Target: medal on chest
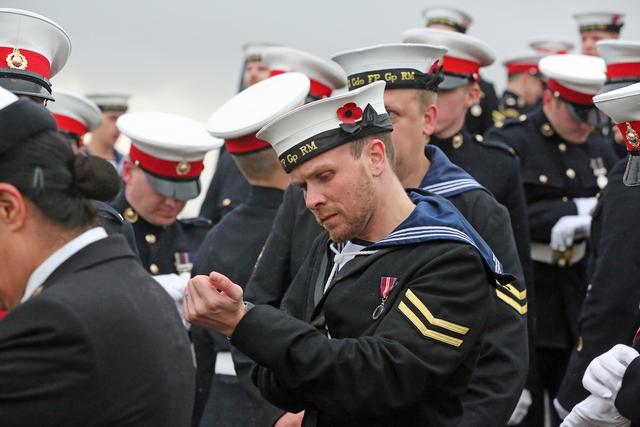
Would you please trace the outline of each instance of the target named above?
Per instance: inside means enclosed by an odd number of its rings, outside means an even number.
[[[190,273],[193,267],[193,265],[190,260],[189,253],[187,252],[177,252],[174,254],[175,266],[176,270],[178,274],[185,273]]]
[[[382,276],[380,286],[380,290],[381,302],[374,310],[372,315],[372,319],[377,320],[382,314],[384,310],[384,306],[387,300],[389,295],[394,287],[398,282],[396,277]]]
[[[596,178],[596,182],[599,188],[602,189],[606,186],[608,182],[608,178],[606,176],[607,170],[605,166],[601,157],[594,158],[596,159],[591,159],[590,164],[594,174]]]

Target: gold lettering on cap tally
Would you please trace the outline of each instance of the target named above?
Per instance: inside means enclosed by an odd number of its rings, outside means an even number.
[[[302,156],[306,155],[313,151],[318,149],[317,145],[316,145],[315,141],[311,141],[311,142],[299,147],[300,152]]]
[[[9,68],[24,70],[27,68],[28,62],[25,56],[22,54],[18,48],[14,48],[12,53],[8,54],[6,58],[6,62]]]
[[[405,71],[402,71],[401,74],[401,80],[415,80],[415,72],[413,71],[409,72]]]
[[[396,83],[395,82],[398,78],[398,76],[393,73],[389,72],[386,72],[384,76],[385,81],[392,83]]]
[[[297,163],[298,157],[298,155],[292,154],[288,154],[286,157],[287,162],[290,163]]]
[[[380,79],[381,77],[381,75],[377,73],[375,74],[369,74],[368,77],[368,84],[372,83]]]
[[[357,87],[361,86],[365,84],[365,80],[361,77],[359,76],[355,76],[350,79],[350,87]]]

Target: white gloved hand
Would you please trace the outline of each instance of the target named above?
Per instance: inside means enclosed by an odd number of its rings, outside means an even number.
[[[520,424],[524,418],[527,414],[532,402],[531,394],[529,390],[523,389],[522,393],[516,406],[507,424],[508,426]]]
[[[586,369],[582,382],[584,387],[596,396],[614,401],[621,386],[624,374],[628,366],[634,359],[640,355],[634,348],[620,344],[616,344],[612,349],[593,359]]]
[[[590,236],[591,222],[592,219],[590,215],[570,215],[561,217],[553,227],[551,231],[550,247],[554,250],[559,251],[563,251],[573,246],[574,241]]]
[[[577,210],[577,215],[581,216],[584,215],[591,215],[597,203],[597,197],[587,197],[585,198],[574,198],[573,201],[576,206]]]
[[[562,422],[561,427],[629,427],[632,423],[620,414],[614,406],[612,401],[607,400],[591,395],[584,400],[576,405],[566,418]]]
[[[190,273],[183,273],[179,275],[171,273],[173,274],[168,274],[152,276],[156,281],[169,295],[174,301],[183,323],[187,330],[190,326],[189,324],[184,318],[184,313],[182,308],[186,287],[190,278]]]

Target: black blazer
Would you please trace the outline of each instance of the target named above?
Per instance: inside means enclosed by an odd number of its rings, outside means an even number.
[[[194,394],[194,371],[189,341],[172,300],[141,267],[122,236],[111,236],[88,245],[68,259],[52,273],[43,285],[43,292],[13,309],[0,323],[0,426],[189,426]]]

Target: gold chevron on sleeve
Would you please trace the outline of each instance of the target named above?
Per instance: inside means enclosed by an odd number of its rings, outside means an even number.
[[[428,329],[424,323],[420,320],[416,314],[412,312],[410,308],[403,302],[400,302],[399,309],[407,318],[424,336],[444,343],[455,347],[459,347],[463,342],[463,340],[451,337],[447,335]]]
[[[502,285],[498,282],[499,287],[503,288],[508,291],[511,295],[515,297],[519,300],[522,301],[527,297],[527,293],[526,289],[522,291],[519,291],[514,285],[510,283],[506,285]]]
[[[496,289],[496,294],[498,298],[511,307],[517,312],[522,315],[526,314],[528,310],[528,306],[527,302],[522,305],[505,293],[500,290],[501,289]]]
[[[428,309],[413,292],[409,289],[405,294],[408,299],[422,314],[427,320],[431,324],[458,334],[465,335],[469,330],[469,328],[441,319],[436,318],[432,314]]]

